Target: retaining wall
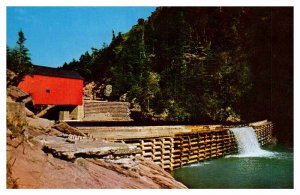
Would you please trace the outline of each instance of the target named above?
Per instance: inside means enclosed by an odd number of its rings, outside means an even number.
[[[179,134],[173,137],[163,137],[140,139],[127,139],[123,140],[125,143],[134,145],[141,149],[141,154],[144,158],[152,160],[163,168],[167,170],[172,170],[179,167],[183,166],[183,165],[202,161],[220,157],[236,152],[237,148],[234,136],[230,131],[224,130],[225,131],[205,132]]]
[[[84,116],[83,121],[131,121],[130,116],[129,103],[127,102],[111,102],[87,100],[85,101],[84,102]]]
[[[252,126],[254,129],[257,136],[259,142],[262,146],[272,142],[271,141],[272,137],[273,123],[265,120],[266,121],[262,121],[254,123],[250,123],[249,126]]]
[[[225,155],[237,153],[237,145],[235,137],[228,126],[216,125],[210,125],[206,126],[167,126],[127,127],[79,127],[80,130],[94,137],[135,145],[142,152],[138,153],[145,158],[153,161],[166,170],[172,170],[187,164],[208,160],[225,156]],[[263,145],[271,142],[273,124],[268,121],[262,121],[246,125],[248,126],[252,126],[255,130],[260,144]]]

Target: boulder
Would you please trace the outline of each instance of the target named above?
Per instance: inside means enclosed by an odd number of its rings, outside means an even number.
[[[51,128],[54,124],[54,122],[47,119],[41,118],[36,118],[26,117],[26,120],[28,124],[28,126],[42,130],[47,130],[51,129]]]
[[[11,86],[7,88],[7,96],[9,96],[15,101],[23,102],[22,101],[22,100],[26,100],[26,102],[25,102],[26,104],[29,100],[27,99],[29,98],[31,99],[28,93],[25,92],[19,88],[15,86]]]
[[[105,96],[107,97],[111,96],[112,90],[112,85],[106,85],[104,93]]]

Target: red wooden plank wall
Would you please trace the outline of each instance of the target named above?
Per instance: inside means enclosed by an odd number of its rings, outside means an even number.
[[[82,105],[83,85],[83,80],[69,78],[53,77],[41,75],[36,75],[30,76],[26,75],[24,79],[19,85],[18,87],[32,96],[33,102],[35,104],[63,105]]]

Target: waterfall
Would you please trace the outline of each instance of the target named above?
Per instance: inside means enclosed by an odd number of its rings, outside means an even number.
[[[274,153],[264,150],[261,149],[255,132],[253,128],[251,127],[242,127],[240,128],[232,128],[230,129],[233,133],[237,141],[238,149],[239,154],[233,156],[242,157],[261,157],[272,156],[273,154]]]

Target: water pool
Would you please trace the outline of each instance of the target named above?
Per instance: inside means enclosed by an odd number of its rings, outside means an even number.
[[[293,154],[292,150],[278,146],[270,146],[268,147],[262,148],[273,153],[273,155],[271,155],[260,157],[250,157],[232,156],[185,166],[172,172],[175,179],[185,184],[188,188],[209,189],[276,189],[288,189],[293,188]]]

